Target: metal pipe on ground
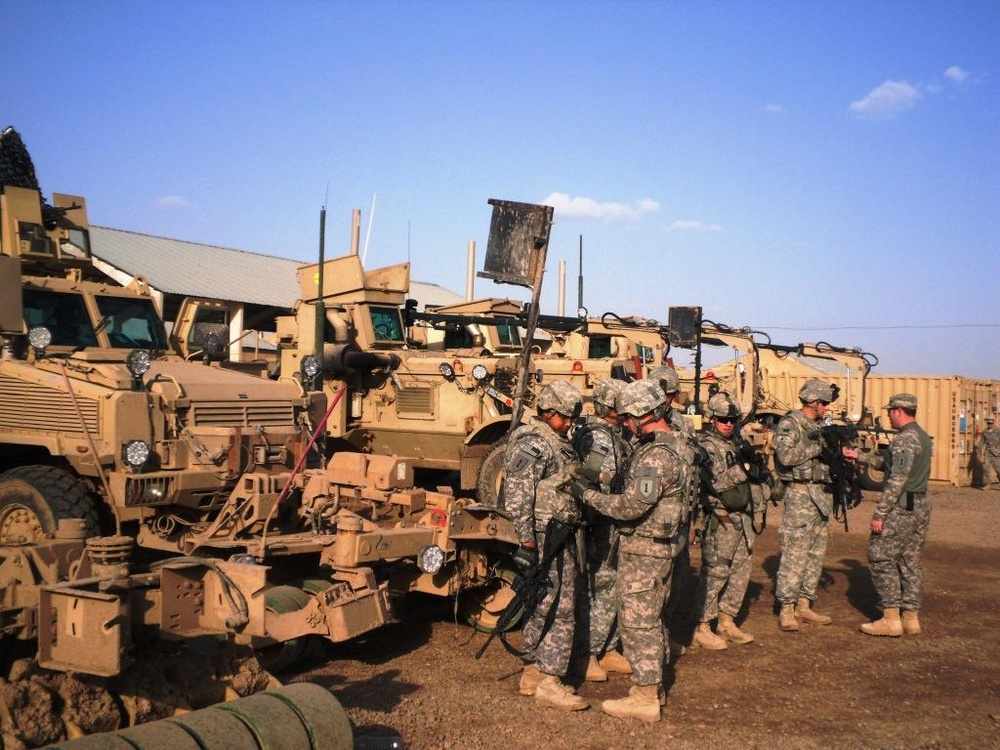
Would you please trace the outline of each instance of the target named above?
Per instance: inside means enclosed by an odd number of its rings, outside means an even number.
[[[353,730],[345,710],[328,690],[312,683],[296,683],[177,716],[109,733],[98,734],[45,746],[50,750],[346,750],[353,747]]]

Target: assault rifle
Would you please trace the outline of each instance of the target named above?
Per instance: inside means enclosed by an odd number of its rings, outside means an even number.
[[[500,615],[487,640],[474,656],[479,660],[494,638],[499,637],[506,650],[515,656],[522,657],[531,649],[519,650],[510,644],[505,633],[523,616],[528,616],[543,599],[547,590],[550,586],[549,571],[552,564],[564,547],[568,539],[574,535],[576,527],[553,518],[546,526],[544,552],[540,560],[526,571],[516,577],[512,584],[514,595]],[[550,626],[558,601],[555,597],[540,638]]]
[[[820,460],[829,467],[833,489],[833,511],[835,519],[843,522],[845,531],[849,531],[847,511],[857,506],[862,500],[860,476],[854,463],[844,457],[842,449],[854,445],[859,435],[858,427],[852,425],[828,424],[821,428],[823,446],[820,455]]]

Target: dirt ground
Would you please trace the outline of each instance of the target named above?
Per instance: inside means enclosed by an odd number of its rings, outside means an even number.
[[[832,614],[834,625],[791,633],[778,632],[773,606],[773,588],[779,553],[776,536],[781,508],[770,511],[767,528],[758,540],[744,628],[757,636],[754,643],[720,652],[689,650],[668,668],[664,721],[651,725],[608,717],[598,708],[601,700],[627,693],[629,677],[614,674],[608,683],[583,683],[578,692],[592,703],[591,709],[571,714],[540,707],[515,692],[521,664],[495,641],[480,661],[473,656],[487,637],[456,621],[451,608],[431,599],[412,599],[403,621],[348,644],[328,645],[297,672],[281,676],[287,682],[308,680],[329,688],[346,708],[360,736],[397,733],[411,750],[444,748],[494,750],[542,746],[555,749],[747,747],[751,748],[1000,748],[1000,491],[942,486],[932,487],[932,521],[925,557],[926,588],[921,637],[875,638],[860,634],[858,625],[876,616],[875,596],[866,567],[867,526],[877,496],[872,495],[850,513],[850,532],[832,526],[818,610]],[[689,642],[692,625],[683,612],[672,625],[680,641]],[[691,563],[699,565],[697,549]]]

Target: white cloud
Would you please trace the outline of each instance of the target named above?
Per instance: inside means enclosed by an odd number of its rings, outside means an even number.
[[[779,113],[784,112],[785,109],[783,105],[776,103],[770,103],[765,106],[765,111],[769,113]]]
[[[944,73],[945,77],[957,84],[963,83],[969,78],[969,73],[958,66],[950,66]]]
[[[564,193],[552,193],[541,202],[551,206],[555,209],[555,216],[557,220],[564,217],[588,218],[597,219],[607,222],[620,222],[637,221],[647,214],[659,211],[660,207],[656,201],[649,199],[642,199],[631,205],[616,203],[601,203],[592,199],[583,197],[572,197]]]
[[[191,208],[193,206],[188,200],[181,196],[175,195],[169,195],[158,198],[154,203],[155,207],[168,209],[185,208]]]
[[[850,111],[860,118],[889,119],[905,111],[914,105],[923,96],[917,88],[904,81],[895,81],[887,80],[869,93],[865,97],[850,104]]]
[[[724,231],[722,226],[715,224],[708,224],[694,220],[676,220],[668,227],[672,230],[690,232],[711,233]]]

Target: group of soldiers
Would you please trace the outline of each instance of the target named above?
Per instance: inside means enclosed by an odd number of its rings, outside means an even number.
[[[507,447],[501,505],[512,518],[520,541],[513,561],[525,573],[547,564],[548,584],[523,617],[524,665],[517,690],[544,706],[575,712],[590,705],[566,679],[571,675],[604,682],[609,672],[631,674],[632,687],[625,697],[602,701],[602,711],[617,717],[659,722],[664,701],[663,672],[668,656],[683,652],[665,626],[677,594],[678,578],[688,566],[688,542],[695,515],[703,569],[696,592],[697,623],[692,645],[716,651],[755,640],[737,624],[751,574],[756,513],[779,496],[785,504],[779,535],[782,551],[776,586],[780,631],[797,631],[801,625],[828,625],[831,618],[812,609],[822,569],[833,502],[829,461],[820,432],[827,406],[837,397],[832,385],[810,378],[798,393],[802,405],[782,418],[774,432],[774,469],[739,436],[740,408],[727,393],[717,392],[707,402],[708,427],[698,435],[673,404],[680,391],[678,373],[664,365],[635,382],[604,380],[593,388],[593,415],[582,417],[583,399],[576,387],[565,381],[552,382],[538,393],[535,415],[511,434]],[[920,555],[929,522],[926,488],[930,464],[930,440],[915,422],[916,398],[900,393],[886,407],[897,434],[892,446],[892,465],[883,495],[871,523],[870,564],[884,617],[861,628],[869,635],[917,634],[922,582]],[[864,460],[853,448],[842,449],[845,461]]]

